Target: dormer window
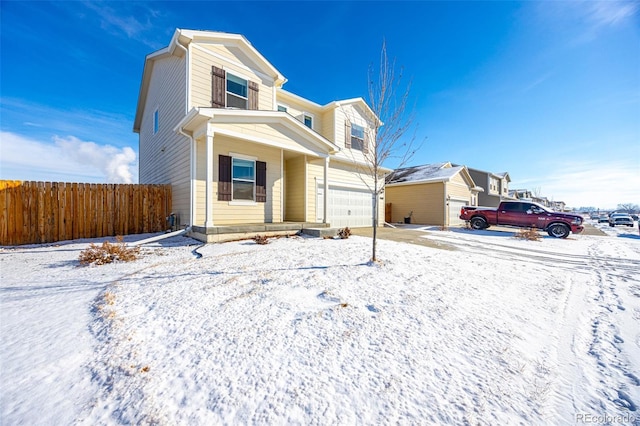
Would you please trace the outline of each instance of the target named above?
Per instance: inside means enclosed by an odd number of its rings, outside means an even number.
[[[364,151],[364,127],[355,124],[351,124],[351,148],[361,151]]]
[[[307,114],[304,114],[303,119],[305,126],[310,127],[308,128],[313,128],[313,117]]]
[[[227,72],[226,79],[226,106],[232,108],[247,109],[248,95],[248,81]]]

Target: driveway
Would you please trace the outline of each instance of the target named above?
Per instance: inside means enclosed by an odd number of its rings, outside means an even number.
[[[422,237],[428,234],[439,230],[439,226],[419,225],[403,225],[393,225],[397,228],[385,227],[378,228],[377,237],[381,239],[407,243],[449,250],[457,250],[454,246]],[[608,235],[592,225],[584,223],[584,231],[579,235],[585,235],[606,236]],[[372,237],[372,227],[364,228],[351,228],[352,235]],[[496,232],[515,233],[516,228],[510,228],[493,226],[488,229]]]

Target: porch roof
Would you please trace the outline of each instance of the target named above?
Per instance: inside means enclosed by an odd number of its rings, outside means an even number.
[[[209,108],[193,108],[178,124],[173,130],[177,132],[183,131],[195,137],[205,133],[209,123],[214,133],[297,152],[325,157],[340,151],[339,147],[285,112],[271,111]],[[269,133],[275,132],[275,136],[270,137]]]

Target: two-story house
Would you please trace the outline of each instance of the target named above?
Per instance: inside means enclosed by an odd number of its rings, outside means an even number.
[[[320,105],[284,90],[286,78],[241,35],[216,32],[177,29],[168,46],[147,56],[145,62],[133,130],[139,134],[139,183],[171,183],[173,210],[182,226],[191,225],[193,236],[204,241],[215,241],[216,227],[233,225],[295,222],[328,223],[335,227],[371,226],[373,197],[368,185],[374,178],[366,169],[365,156],[371,148],[372,130],[377,118],[361,97]]]
[[[467,168],[474,182],[485,190],[478,194],[478,206],[497,207],[501,201],[516,199],[510,194],[509,187],[509,183],[511,180],[508,172],[496,173],[484,171],[472,168]]]

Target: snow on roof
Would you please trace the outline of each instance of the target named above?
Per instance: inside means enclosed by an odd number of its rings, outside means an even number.
[[[463,166],[450,167],[450,163],[436,163],[424,165],[409,167],[396,170],[387,182],[389,184],[411,182],[428,182],[447,181],[457,174],[457,173],[465,167]]]

